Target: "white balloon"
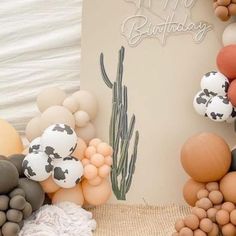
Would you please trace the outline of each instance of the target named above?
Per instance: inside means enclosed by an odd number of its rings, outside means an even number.
[[[198,92],[194,98],[193,102],[193,106],[195,110],[199,115],[204,116],[206,115],[207,106],[206,106],[211,97],[206,95],[203,91],[199,91],[201,92]]]
[[[206,113],[209,118],[214,121],[220,122],[225,121],[229,118],[232,112],[233,107],[232,105],[227,98],[227,97],[220,96],[216,96],[212,98],[208,101]]]
[[[52,173],[52,175],[54,182],[58,185],[63,188],[70,188],[75,187],[77,183],[79,183],[83,174],[83,166],[81,162],[77,159],[73,157],[67,157],[62,159],[54,161],[53,175]]]
[[[39,152],[42,151],[41,146],[41,139],[42,138],[38,137],[36,138],[30,143],[29,148],[29,153],[35,152]]]
[[[63,124],[54,124],[47,128],[44,132],[41,138],[41,143],[42,149],[47,155],[53,159],[64,158],[70,155],[75,150],[77,143],[77,137],[75,132],[72,128],[67,125]]]
[[[222,36],[222,41],[224,46],[230,45],[232,44],[236,44],[236,23],[232,23],[228,25],[225,29]]]
[[[34,152],[27,154],[22,163],[22,166],[25,176],[30,179],[36,181],[43,181],[47,179],[51,174],[53,168],[52,164],[52,160],[43,152]]]
[[[214,71],[207,73],[202,77],[201,82],[201,88],[207,96],[213,96],[220,95],[225,96],[228,90],[229,86],[229,81],[222,73]]]

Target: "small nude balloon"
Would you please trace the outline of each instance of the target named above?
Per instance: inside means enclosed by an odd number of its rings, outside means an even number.
[[[90,118],[87,112],[83,111],[79,110],[81,111],[77,111],[74,115],[76,123],[76,126],[80,127],[84,127],[89,123],[90,119]]]
[[[96,177],[98,174],[98,169],[93,165],[89,164],[85,166],[84,169],[84,177],[89,180],[96,178]]]
[[[89,180],[88,179],[88,184],[94,186],[100,185],[102,182],[102,178],[99,176],[96,177],[96,178]]]
[[[103,204],[107,202],[111,195],[111,187],[110,183],[108,179],[104,179],[101,183],[101,184],[97,186],[93,186],[89,184],[87,180],[84,180],[82,183],[82,187],[84,195],[85,200],[90,204],[95,206]]]
[[[29,121],[26,127],[25,133],[27,138],[29,141],[30,142],[34,140],[36,138],[40,136],[41,136],[42,132],[41,127],[41,118],[39,117],[35,117]]]
[[[89,146],[94,146],[96,148],[98,144],[99,144],[103,141],[99,140],[101,139],[95,138],[93,139],[89,142]]]
[[[74,98],[71,96],[68,97],[64,100],[63,105],[65,107],[73,113],[74,113],[79,110],[79,105],[75,98]]]
[[[77,135],[77,136],[81,137],[87,144],[96,136],[96,133],[94,125],[90,122],[84,127],[77,127],[76,126],[75,131]]]
[[[41,182],[40,183],[40,184],[42,187],[45,193],[53,193],[59,190],[60,188],[53,180],[51,175],[49,178]]]
[[[100,167],[98,171],[98,175],[103,178],[106,178],[109,174],[111,170],[111,167],[107,165],[104,165]]]
[[[66,201],[72,202],[78,205],[82,206],[84,202],[83,192],[82,191],[81,185],[80,183],[75,186],[75,187],[67,189],[61,189],[54,194],[52,198],[52,203],[54,204]]]
[[[111,145],[110,147],[107,143],[103,142],[97,145],[97,152],[104,156],[111,156],[113,151]]]
[[[76,149],[74,151],[71,155],[79,160],[80,160],[84,159],[85,155],[85,150],[87,149],[87,145],[85,141],[81,138],[79,136],[77,143]]]

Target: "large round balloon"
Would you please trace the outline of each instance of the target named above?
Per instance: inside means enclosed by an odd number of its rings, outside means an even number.
[[[19,176],[17,169],[12,163],[6,160],[0,160],[0,194],[4,194],[9,192],[15,188],[18,184]]]
[[[231,202],[235,204],[236,204],[236,172],[234,171],[235,172],[231,172],[224,176],[220,182],[220,189],[224,197],[224,200],[227,201]]]
[[[24,173],[26,177],[35,181],[43,181],[47,179],[51,174],[53,167],[52,163],[52,159],[49,157],[43,152],[31,152],[33,153],[29,153],[24,159],[22,165]]]
[[[73,157],[67,157],[55,162],[54,161],[54,166],[52,175],[53,177],[53,179],[57,185],[63,188],[71,188],[75,186],[79,183],[83,174],[83,166],[81,162],[77,159]]]
[[[44,201],[45,195],[45,194],[42,188],[39,183],[36,182],[26,178],[20,178],[19,181],[19,188],[23,189],[26,195],[26,200],[31,204],[33,211],[38,210],[42,205]]]
[[[225,175],[229,169],[231,162],[231,154],[230,149],[227,143],[220,137],[214,134],[210,133],[201,133],[190,138],[186,141],[182,148],[181,153],[181,162],[184,169],[195,181],[200,182],[206,182],[217,181]]]
[[[1,119],[0,120],[0,155],[8,156],[14,154],[20,153],[22,152],[24,148],[23,147],[22,141],[19,135],[13,126],[11,125],[7,122]]]
[[[64,158],[71,155],[75,149],[77,144],[77,138],[76,134],[72,128],[65,124],[54,124],[47,128],[44,132],[41,138],[41,145],[42,149],[50,158],[55,159]]]
[[[54,195],[53,193],[52,199],[52,203],[54,204],[67,201],[72,202],[78,205],[82,206],[84,202],[83,192],[82,191],[81,185],[80,183],[75,186],[75,187],[67,189],[62,189],[58,190]]]
[[[231,79],[231,80],[236,78],[236,44],[232,44],[234,45],[225,46],[227,47],[222,48],[217,57],[217,64],[220,71],[222,73],[229,79]]]
[[[94,206],[103,204],[107,202],[111,195],[111,187],[110,183],[108,179],[104,179],[99,185],[95,186],[90,185],[87,180],[84,180],[82,183],[82,187],[85,200],[88,204],[94,205],[96,205]]]
[[[222,40],[224,45],[225,46],[233,44],[236,44],[236,33],[235,35],[236,29],[236,23],[232,23],[228,25],[225,29],[222,36]]]
[[[204,92],[205,91],[201,91],[199,92],[198,92],[194,98],[193,102],[193,106],[195,110],[199,115],[204,116],[206,115],[207,106],[206,106],[211,97],[206,95]]]
[[[214,96],[216,97],[211,98],[207,104],[207,108],[206,113],[209,118],[214,121],[221,122],[225,121],[229,118],[232,113],[233,107],[231,103],[227,98],[228,97],[218,96]]]
[[[228,92],[228,98],[230,102],[231,102],[234,107],[236,107],[236,80],[234,80],[230,85]]]
[[[213,96],[220,95],[225,96],[228,90],[229,85],[229,81],[228,80],[222,73],[214,71],[207,73],[202,77],[201,84],[201,88],[207,96]]]

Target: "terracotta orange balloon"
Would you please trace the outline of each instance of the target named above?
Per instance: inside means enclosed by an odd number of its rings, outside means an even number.
[[[99,205],[103,204],[107,202],[111,195],[111,187],[110,183],[108,179],[104,179],[101,183],[101,184],[97,186],[93,186],[88,183],[86,179],[82,182],[82,186],[84,197],[87,202],[92,205]]]
[[[59,190],[60,188],[53,180],[51,176],[49,178],[41,182],[40,183],[40,184],[42,187],[45,193],[53,193]]]
[[[84,202],[83,192],[82,191],[81,185],[80,183],[75,186],[75,187],[67,189],[61,189],[54,194],[52,198],[52,202],[53,204],[66,201],[72,202],[78,205],[82,206]]]
[[[72,154],[72,156],[80,160],[82,160],[85,156],[85,151],[87,147],[87,145],[83,139],[79,138],[78,139],[76,148]]]
[[[228,98],[234,107],[236,107],[236,80],[234,80],[230,85],[228,91]]]
[[[52,199],[54,194],[55,194],[55,192],[53,193],[47,193],[48,197],[51,199]]]
[[[181,162],[184,169],[195,181],[202,182],[211,182],[220,180],[228,171],[231,163],[231,154],[230,149],[226,142],[220,137],[214,134],[210,133],[201,133],[190,138],[186,141],[182,148],[181,153]]]
[[[236,204],[236,172],[234,171],[235,172],[231,172],[224,176],[220,182],[220,189],[224,197],[225,201],[228,201],[233,203]]]
[[[17,132],[13,126],[4,120],[0,119],[0,155],[9,156],[13,154],[15,154],[22,153],[22,152],[24,148],[20,136]]]
[[[198,194],[199,190],[204,189],[205,185],[205,184],[197,182],[192,179],[189,179],[185,184],[183,190],[183,196],[185,200],[190,206],[194,206],[198,199],[197,196],[197,192]]]
[[[233,44],[222,48],[219,53],[217,57],[217,65],[221,73],[222,73],[229,79],[235,79],[236,77],[236,45],[234,44]]]

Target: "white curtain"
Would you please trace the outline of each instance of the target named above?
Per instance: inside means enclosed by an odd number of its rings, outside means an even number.
[[[37,109],[35,105],[35,99],[39,91],[45,87],[53,85],[58,86],[68,92],[71,92],[79,88],[80,63],[81,51],[81,29],[82,7],[82,0],[1,0],[0,3],[0,117],[9,121],[22,133],[28,120],[37,114]]]

